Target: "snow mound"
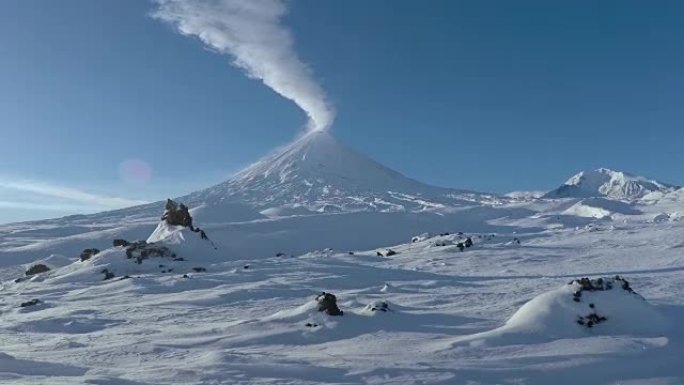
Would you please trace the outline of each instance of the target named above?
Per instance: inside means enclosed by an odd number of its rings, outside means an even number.
[[[626,335],[644,337],[652,337],[661,336],[667,332],[670,326],[668,320],[643,298],[632,290],[626,280],[619,277],[591,280],[584,278],[537,296],[523,305],[519,310],[514,313],[502,327],[489,331],[456,338],[455,343],[470,343],[474,345],[496,345],[515,344],[557,339],[586,337],[592,335]]]
[[[568,180],[560,187],[545,194],[543,198],[564,198],[607,197],[612,199],[625,200],[632,200],[642,198],[654,192],[660,192],[665,193],[674,191],[675,187],[664,183],[646,178],[604,168],[591,171],[583,171],[575,175]]]
[[[626,203],[602,198],[588,198],[580,201],[562,212],[563,215],[570,215],[582,217],[603,219],[602,218],[610,218],[613,214],[632,215],[640,214],[641,212],[635,209]]]
[[[219,262],[217,248],[210,239],[203,239],[200,232],[195,232],[186,227],[170,225],[165,221],[160,221],[157,227],[148,238],[146,241],[149,244],[156,244],[168,247],[180,256],[202,256],[202,260],[209,260],[212,262]]]
[[[535,190],[530,191],[513,191],[505,194],[504,196],[518,201],[525,201],[538,199],[544,196],[546,193],[545,191]]]

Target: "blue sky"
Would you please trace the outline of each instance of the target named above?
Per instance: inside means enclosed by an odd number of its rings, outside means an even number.
[[[284,3],[289,10],[280,24],[291,32],[297,57],[307,66],[337,115],[330,131],[342,141],[409,176],[437,185],[498,192],[522,189],[550,189],[581,169],[610,167],[683,185],[684,97],[683,3],[678,1],[464,1],[350,0],[340,1],[294,0]],[[299,134],[307,123],[307,116],[293,103],[231,64],[231,59],[193,37],[181,35],[171,23],[151,17],[158,4],[140,0],[3,0],[0,9],[0,223],[92,211],[180,195],[218,182]]]

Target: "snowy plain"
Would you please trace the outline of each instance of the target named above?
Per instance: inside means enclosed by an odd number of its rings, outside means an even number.
[[[89,384],[112,385],[206,384],[684,384],[684,289],[684,195],[676,187],[602,169],[589,173],[592,178],[572,177],[560,191],[581,191],[580,195],[541,197],[539,193],[502,196],[428,186],[402,176],[337,143],[328,133],[306,137],[257,163],[224,184],[177,199],[188,204],[197,225],[205,229],[213,245],[187,229],[160,223],[163,202],[100,214],[0,226],[0,384]],[[114,239],[145,240],[167,247],[183,258],[157,257],[135,263],[121,247],[111,247]],[[583,293],[580,301],[573,300],[577,286],[568,283],[582,277],[609,279],[618,275],[628,280],[636,294],[620,289]],[[317,311],[316,295],[323,291],[335,294],[344,315],[336,318]],[[577,317],[595,311],[608,319],[590,328],[577,323]],[[44,263],[52,270],[15,282],[34,263]],[[81,250],[93,247],[103,250],[85,262],[78,259]],[[470,237],[474,246],[461,251],[457,244]],[[19,306],[33,298],[41,301],[33,306]],[[115,278],[104,280],[103,269],[113,273]],[[385,303],[389,311],[372,311]],[[381,256],[388,247],[397,254]]]

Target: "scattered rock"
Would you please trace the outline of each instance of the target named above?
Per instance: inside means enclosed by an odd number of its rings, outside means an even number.
[[[472,246],[473,246],[473,242],[471,238],[469,237],[465,239],[464,245],[467,249],[468,248]]]
[[[49,271],[51,271],[49,267],[43,264],[37,264],[32,266],[25,272],[26,277],[27,276],[31,276]]]
[[[455,245],[458,247],[461,252],[463,252],[465,248],[465,247],[464,243],[460,242]]]
[[[613,278],[602,278],[592,279],[585,277],[572,281],[568,284],[577,286],[577,290],[573,291],[573,302],[581,302],[582,294],[584,292],[589,292],[606,291],[611,290],[616,287],[619,287],[629,293],[637,295],[630,286],[629,282],[624,278],[617,275]],[[607,320],[607,317],[599,315],[596,311],[596,306],[593,302],[588,305],[592,312],[584,316],[579,315],[576,322],[580,325],[590,328],[598,324]]]
[[[115,274],[107,269],[104,269],[100,272],[105,275],[104,279],[102,280],[109,280],[115,277]]]
[[[181,277],[184,278],[189,278],[191,277],[187,274],[185,274]]]
[[[372,303],[366,306],[367,310],[374,312],[377,311],[386,312],[390,311],[390,309],[388,303],[383,301],[383,302],[376,303]]]
[[[200,272],[206,272],[206,268],[200,267],[193,267],[192,270],[194,270],[194,271],[199,273]]]
[[[350,251],[349,250],[348,255],[352,255],[352,256],[356,254],[352,251]]]
[[[306,323],[305,326],[315,328],[313,327],[318,327],[318,324],[314,323]]]
[[[281,252],[278,252],[276,255],[276,257],[282,257],[286,256],[286,254]]]
[[[113,246],[116,247],[126,247],[130,245],[131,243],[124,239],[114,239],[113,242]]]
[[[22,308],[36,305],[41,303],[42,302],[38,299],[32,299],[32,300],[25,302],[21,303],[20,306]]]
[[[598,324],[607,320],[607,318],[603,316],[599,316],[599,315],[595,313],[591,313],[585,316],[578,316],[577,323],[580,325],[588,327],[586,328],[591,328],[595,325]]]
[[[397,254],[397,252],[391,249],[385,249],[377,251],[377,256],[381,256],[386,257],[392,256]]]
[[[83,261],[89,260],[92,256],[96,255],[101,251],[98,249],[94,248],[84,249],[83,251],[80,255],[80,260]]]
[[[248,269],[251,267],[249,266],[251,265],[247,264],[243,266],[243,269]]]
[[[136,263],[141,264],[143,260],[154,257],[167,257],[172,258],[175,260],[183,260],[176,257],[176,254],[171,251],[168,247],[164,246],[156,245],[153,243],[148,243],[144,241],[140,241],[129,245],[126,249],[127,258],[136,260]]]
[[[318,311],[325,311],[327,315],[334,316],[342,316],[343,312],[338,307],[336,301],[336,296],[330,293],[323,292],[317,296],[316,299],[319,305]]]

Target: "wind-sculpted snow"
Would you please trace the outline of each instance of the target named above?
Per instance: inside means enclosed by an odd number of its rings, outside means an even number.
[[[0,382],[10,384],[314,384],[333,383],[356,384],[550,384],[681,383],[684,335],[677,326],[684,320],[682,240],[683,222],[654,223],[639,220],[596,230],[562,228],[553,230],[518,227],[516,233],[500,231],[507,227],[460,232],[441,221],[442,229],[405,238],[400,244],[375,244],[396,253],[378,257],[376,248],[361,250],[348,247],[322,248],[299,254],[287,253],[256,259],[212,249],[191,229],[160,224],[148,239],[154,247],[167,247],[175,256],[152,256],[139,262],[127,256],[125,246],[107,247],[86,261],[55,255],[0,270],[2,278]],[[315,300],[321,292],[334,293],[343,316],[327,316]],[[27,266],[39,261],[49,265],[51,269],[15,283]],[[593,290],[594,283],[569,282],[585,276],[611,281],[613,290]],[[606,319],[590,328],[577,322],[593,313]],[[461,250],[457,244],[471,238],[472,246]],[[614,275],[629,279],[628,291]],[[20,304],[34,299],[40,303],[22,308]],[[221,232],[206,227],[209,238]],[[105,281],[104,269],[115,274]],[[347,237],[336,233],[341,245]],[[249,231],[233,237],[248,238]]]

